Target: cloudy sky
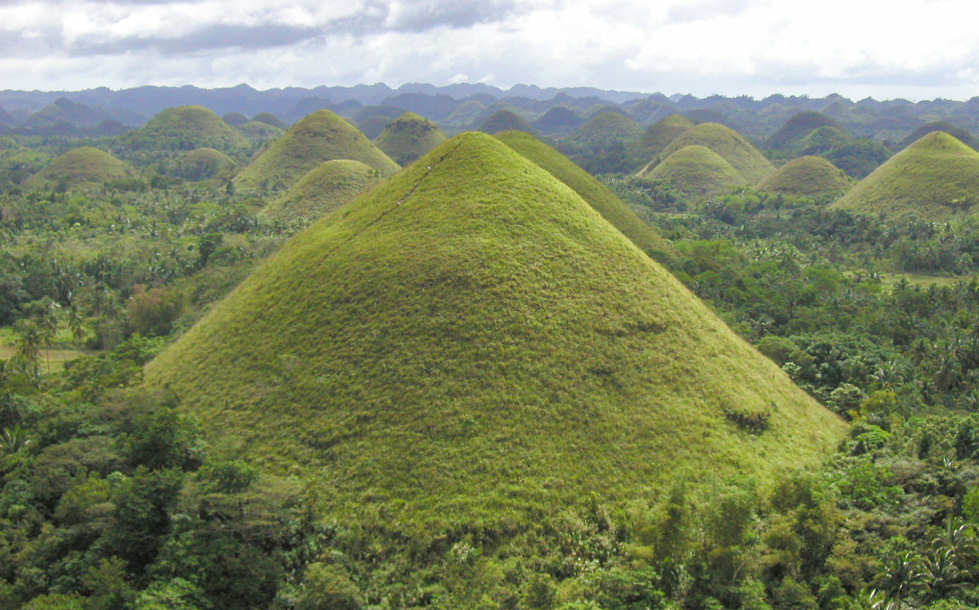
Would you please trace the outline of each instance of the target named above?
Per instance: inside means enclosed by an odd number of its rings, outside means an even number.
[[[555,0],[410,1],[394,0],[205,0],[200,2],[165,0],[0,0],[0,88],[42,90],[192,84],[209,87],[247,83],[257,88],[327,85],[480,82],[506,87],[522,82],[546,86],[590,86],[631,91],[762,96],[772,93],[824,95],[835,91],[851,97],[928,99],[939,97],[966,99],[979,94],[979,3],[974,0]]]

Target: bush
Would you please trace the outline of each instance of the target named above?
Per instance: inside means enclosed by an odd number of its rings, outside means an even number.
[[[158,336],[168,334],[172,329],[173,322],[178,318],[183,309],[183,295],[175,289],[164,287],[155,287],[148,290],[142,285],[137,285],[127,307],[132,332],[147,336]]]

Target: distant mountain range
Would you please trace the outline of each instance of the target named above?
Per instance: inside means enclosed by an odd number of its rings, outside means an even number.
[[[863,99],[855,102],[836,94],[821,98],[774,95],[765,98],[679,95],[604,90],[590,87],[546,88],[520,84],[505,90],[485,84],[464,83],[444,86],[412,83],[394,89],[384,84],[306,88],[290,87],[260,91],[245,84],[226,88],[206,89],[193,86],[169,87],[148,86],[119,90],[100,88],[78,91],[0,91],[0,133],[49,134],[89,136],[110,135],[140,125],[165,108],[188,105],[206,106],[218,114],[239,113],[249,116],[268,112],[291,124],[319,109],[329,109],[359,123],[375,114],[391,117],[396,112],[410,111],[437,122],[452,131],[474,127],[501,108],[517,112],[530,122],[538,119],[553,108],[564,107],[586,119],[602,111],[617,109],[644,127],[673,113],[681,113],[698,122],[710,121],[723,123],[756,140],[769,137],[792,116],[803,111],[821,112],[857,136],[897,142],[928,123],[941,120],[971,131],[979,130],[979,95],[965,102],[940,99],[925,101]]]

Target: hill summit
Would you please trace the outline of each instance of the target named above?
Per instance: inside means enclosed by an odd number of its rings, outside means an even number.
[[[845,196],[833,204],[833,208],[872,214],[882,213],[893,218],[916,216],[924,220],[941,221],[955,215],[975,213],[979,202],[979,153],[946,132],[936,131],[929,133],[895,155],[848,191]]]
[[[699,145],[689,145],[677,150],[653,168],[645,168],[639,173],[640,177],[666,181],[684,193],[700,198],[704,198],[727,192],[736,187],[747,184],[747,180],[722,157],[707,147]]]
[[[383,176],[393,174],[399,166],[372,143],[358,130],[338,115],[328,110],[319,110],[291,126],[288,130],[236,176],[234,183],[239,190],[246,192],[256,190],[279,190],[287,188],[305,174],[323,162],[336,159],[351,159],[360,161],[374,168]]]
[[[52,160],[45,168],[27,180],[26,186],[31,189],[56,188],[63,189],[81,189],[94,187],[131,177],[131,171],[125,163],[108,153],[93,147],[86,146],[73,149]]]
[[[138,150],[155,150],[182,151],[203,148],[211,148],[230,154],[243,151],[249,147],[249,141],[211,110],[201,106],[180,106],[166,109],[154,116],[144,127],[125,134],[122,138],[126,147]]]
[[[384,515],[391,529],[441,531],[466,524],[493,531],[587,501],[592,493],[612,503],[637,499],[664,488],[678,464],[700,473],[751,473],[767,481],[776,470],[815,462],[837,442],[845,426],[738,336],[656,262],[646,256],[569,187],[498,140],[484,134],[466,133],[451,139],[334,215],[330,214],[288,242],[186,334],[145,367],[148,388],[169,388],[212,436],[237,438],[246,453],[272,470],[295,472],[319,491],[320,509],[351,524],[369,514]]]
[[[686,146],[697,145],[708,148],[723,158],[750,183],[756,183],[774,170],[774,166],[751,144],[733,129],[719,123],[702,123],[682,132],[643,169],[643,173],[650,171],[655,165],[675,152]]]
[[[805,156],[790,161],[765,178],[756,186],[760,190],[787,195],[803,196],[838,195],[846,190],[850,184],[850,180],[844,172],[822,157],[812,156]]]
[[[262,213],[268,217],[284,221],[301,216],[314,220],[350,201],[379,181],[378,171],[359,161],[344,159],[327,161],[305,175],[277,199],[266,206]]]
[[[375,144],[398,164],[405,165],[415,160],[443,142],[446,138],[440,128],[432,121],[412,112],[408,112],[401,115],[394,121],[387,125],[376,139]]]

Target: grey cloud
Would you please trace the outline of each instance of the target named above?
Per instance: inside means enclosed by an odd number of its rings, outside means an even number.
[[[457,28],[463,28],[483,23],[502,21],[517,12],[516,2],[510,0],[497,0],[482,2],[460,2],[444,1],[438,2],[412,3],[409,9],[390,26],[397,31],[419,32],[442,26]]]
[[[170,38],[158,37],[129,37],[108,41],[102,41],[79,39],[66,50],[75,55],[108,55],[138,51],[153,50],[163,54],[169,55],[227,48],[248,49],[260,49],[297,44],[321,35],[321,29],[279,25],[269,25],[251,26],[218,24],[204,27],[183,36]]]
[[[747,0],[702,0],[698,2],[686,3],[681,6],[672,7],[668,12],[666,18],[667,22],[677,24],[691,22],[718,16],[728,16],[737,15],[745,11],[752,4]]]

